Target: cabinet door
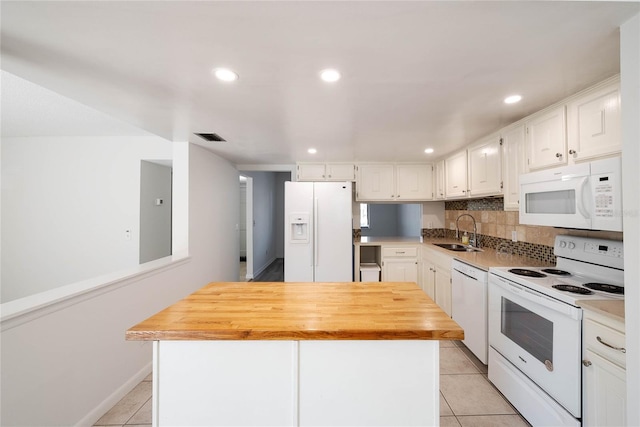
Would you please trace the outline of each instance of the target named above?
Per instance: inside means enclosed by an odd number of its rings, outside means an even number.
[[[503,183],[504,205],[504,210],[519,210],[519,175],[525,173],[524,156],[525,129],[523,124],[519,126],[506,130],[502,134],[503,166]]]
[[[318,164],[297,164],[297,181],[325,181],[325,163],[320,163]]]
[[[384,264],[382,269],[383,281],[396,282],[413,282],[417,284],[418,280],[418,273],[417,262],[415,259],[411,260],[400,260],[392,259],[390,260],[385,260],[383,264]]]
[[[590,159],[600,156],[619,153],[621,149],[621,120],[619,82],[612,84],[589,93],[568,104],[568,130],[568,138],[569,158],[573,161],[578,161]]]
[[[586,348],[585,353],[585,360],[592,364],[583,368],[584,374],[584,400],[583,405],[585,409],[583,421],[584,426],[626,426],[626,374],[625,370],[603,358]]]
[[[357,191],[356,198],[361,201],[374,200],[395,200],[394,165],[359,165],[359,177],[357,181]]]
[[[498,135],[494,135],[473,146],[468,149],[468,170],[469,192],[469,196],[490,195],[502,194],[501,185],[501,154],[500,139]]]
[[[433,196],[433,185],[432,176],[433,170],[431,164],[418,164],[416,165],[396,165],[396,199],[401,201],[406,200],[432,200]]]
[[[326,180],[333,181],[355,181],[355,168],[353,164],[334,164],[330,163],[326,165],[325,169],[326,173],[325,176]]]
[[[537,169],[563,165],[567,163],[566,148],[566,132],[565,107],[563,106],[541,114],[536,116],[526,123],[528,162],[529,169]]]
[[[451,316],[452,297],[451,290],[451,275],[450,270],[436,265],[435,270],[435,293],[436,297],[435,301],[447,315]]]
[[[423,259],[421,266],[421,287],[428,296],[435,301],[435,267],[433,263]]]
[[[445,199],[445,177],[444,173],[445,169],[445,164],[444,160],[439,160],[434,166],[434,199]]]
[[[467,196],[467,152],[464,150],[446,159],[445,160],[445,198],[459,198]]]

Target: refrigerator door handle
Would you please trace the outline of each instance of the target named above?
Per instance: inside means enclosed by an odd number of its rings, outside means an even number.
[[[318,267],[318,198],[314,198],[313,215],[313,226],[314,230],[313,235],[313,255],[314,265]],[[315,277],[315,272],[314,275]]]

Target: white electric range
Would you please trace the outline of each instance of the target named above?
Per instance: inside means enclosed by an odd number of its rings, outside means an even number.
[[[489,268],[489,378],[532,425],[580,426],[582,415],[581,399],[582,383],[581,357],[582,353],[582,310],[576,303],[581,300],[624,299],[623,243],[618,241],[560,235],[555,239],[554,254],[558,257],[554,268],[507,267]]]

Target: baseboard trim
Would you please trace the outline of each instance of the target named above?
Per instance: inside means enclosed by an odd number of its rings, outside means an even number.
[[[153,362],[151,361],[110,395],[102,402],[75,424],[77,427],[90,426],[94,425],[99,419],[149,375],[152,371]]]
[[[254,270],[253,277],[251,278],[256,278],[260,276],[260,274],[270,266],[277,258],[275,257],[273,257],[264,265],[257,270],[258,271]]]

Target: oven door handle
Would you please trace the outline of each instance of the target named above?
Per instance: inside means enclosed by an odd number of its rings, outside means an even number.
[[[582,311],[581,309],[562,302],[521,285],[509,281],[503,278],[493,275],[490,282],[498,286],[502,289],[530,302],[546,308],[569,316],[574,319],[578,320],[582,319]]]

